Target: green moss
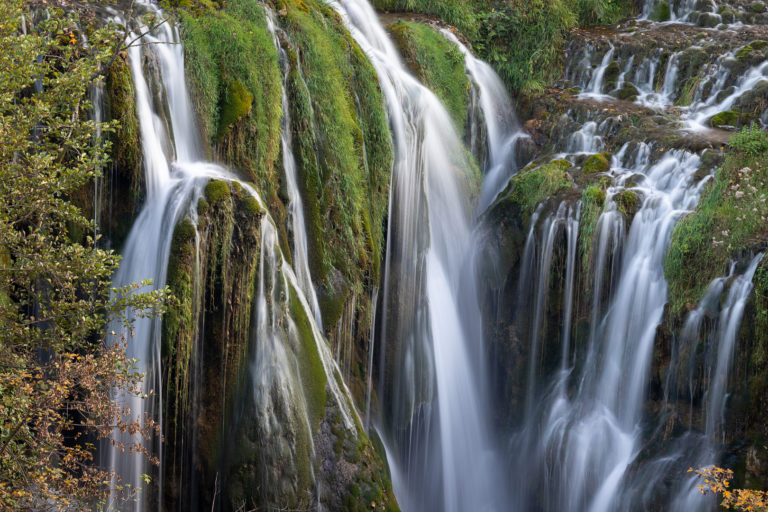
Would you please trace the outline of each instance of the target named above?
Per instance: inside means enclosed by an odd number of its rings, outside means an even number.
[[[325,416],[327,399],[326,390],[327,376],[320,356],[311,324],[295,290],[291,286],[289,290],[290,297],[289,301],[291,317],[297,330],[300,346],[297,356],[303,389],[313,430],[315,432]]]
[[[582,173],[591,174],[610,171],[611,165],[611,153],[598,153],[592,155],[587,158],[582,167]]]
[[[627,81],[616,93],[616,97],[621,100],[634,101],[637,99],[639,93],[636,87]]]
[[[250,113],[254,97],[239,80],[233,80],[228,85],[225,93],[221,99],[219,123],[217,133],[219,139],[223,138],[226,134],[230,127]]]
[[[259,3],[246,0],[228,0],[222,9],[194,9],[190,11],[180,11],[187,72],[196,108],[204,132],[222,160],[244,172],[257,184],[264,197],[274,196],[279,183],[281,99],[281,75],[276,48],[267,27],[264,9]]]
[[[571,163],[566,160],[558,159],[539,166],[531,165],[524,169],[519,173],[511,178],[505,190],[501,195],[503,202],[511,202],[517,204],[520,208],[523,225],[528,225],[531,216],[537,205],[547,197],[561,189],[570,187],[571,183],[566,176],[566,171],[571,167]]]
[[[660,1],[654,5],[651,12],[648,17],[649,19],[654,21],[661,22],[669,21],[671,18],[671,11],[669,3],[665,1]]]
[[[231,194],[229,186],[226,182],[217,180],[211,180],[206,185],[204,190],[205,198],[209,204],[213,204],[229,198]]]
[[[125,56],[121,55],[108,70],[106,79],[105,92],[109,117],[118,122],[117,128],[110,134],[112,167],[112,172],[105,172],[105,180],[103,184],[106,189],[119,190],[128,195],[119,201],[113,201],[111,205],[102,205],[102,211],[110,211],[111,215],[102,219],[104,232],[112,241],[114,247],[119,248],[128,234],[136,214],[139,211],[144,192],[143,185],[142,151],[132,75]]]
[[[250,195],[245,196],[241,203],[241,208],[243,212],[249,215],[255,215],[261,213],[262,209],[261,206],[256,198]]]
[[[756,13],[760,13],[765,12],[766,8],[766,4],[760,1],[754,1],[750,6],[751,11]]]
[[[732,126],[736,126],[738,122],[739,117],[739,113],[734,111],[723,111],[713,116],[709,121],[710,126],[715,127]]]
[[[714,278],[725,275],[730,260],[737,252],[758,243],[765,228],[765,219],[768,215],[768,153],[759,150],[768,147],[768,134],[759,129],[745,129],[731,137],[731,147],[721,168],[716,172],[714,181],[708,186],[695,212],[680,221],[674,231],[670,248],[665,261],[665,275],[669,284],[669,297],[674,311],[681,311],[686,304],[693,305],[698,302],[709,284]]]
[[[757,57],[755,58],[760,59],[764,56],[759,52],[765,49],[768,45],[768,41],[756,40],[740,48],[736,53],[736,58],[741,61],[748,61],[752,59],[752,57]]]
[[[631,221],[638,209],[638,199],[636,194],[630,190],[625,190],[615,197],[616,202],[619,210],[625,216],[628,221]]]
[[[315,284],[329,290],[339,289],[338,283],[328,281],[341,275],[349,288],[361,291],[365,282],[378,279],[379,265],[385,237],[384,226],[388,202],[388,186],[393,154],[384,102],[375,71],[336,13],[322,1],[286,1],[281,21],[293,44],[285,46],[290,66],[287,89],[290,101],[294,149],[299,175],[299,185],[304,204],[310,256],[310,270]],[[334,324],[323,321],[329,330]]]
[[[205,214],[208,210],[209,204],[203,197],[198,198],[197,209],[197,214],[201,216]]]
[[[372,4],[379,9],[391,11],[424,13],[437,16],[447,23],[456,27],[469,37],[474,36],[479,28],[478,11],[488,4],[482,0],[442,0],[438,1],[430,0],[372,0]]]
[[[616,86],[618,82],[618,78],[621,73],[621,69],[618,62],[614,60],[608,66],[605,71],[604,76],[604,82],[603,91],[609,91],[613,90]]]
[[[590,184],[582,193],[582,200],[581,215],[579,227],[579,249],[581,258],[582,270],[582,275],[587,283],[588,279],[594,234],[600,214],[602,213],[606,197],[605,188],[598,184]]]
[[[388,28],[406,63],[413,73],[440,98],[462,135],[466,121],[468,95],[470,84],[465,71],[464,57],[458,47],[451,43],[437,30],[431,26],[420,23],[399,21]]]

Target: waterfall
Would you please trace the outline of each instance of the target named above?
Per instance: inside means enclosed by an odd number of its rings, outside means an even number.
[[[165,286],[172,237],[176,224],[186,215],[197,221],[194,206],[208,180],[238,181],[244,192],[255,198],[264,213],[260,229],[261,245],[258,286],[253,306],[255,323],[251,339],[255,355],[251,367],[255,411],[262,436],[291,436],[299,448],[292,448],[291,453],[302,466],[314,455],[305,389],[295,354],[305,350],[316,351],[322,371],[327,377],[327,392],[339,414],[340,426],[351,436],[357,436],[358,417],[320,327],[317,303],[307,265],[306,236],[292,153],[285,93],[283,97],[283,155],[289,194],[294,240],[294,271],[282,256],[274,223],[255,190],[225,169],[203,160],[202,143],[185,83],[183,50],[177,30],[169,21],[152,28],[140,25],[135,33],[148,32],[143,44],[130,47],[129,60],[135,88],[147,189],[147,200],[126,241],[122,263],[114,278],[114,286],[123,286],[150,278],[154,289]],[[134,318],[133,335],[128,344],[128,357],[137,359],[137,370],[144,373],[143,388],[151,396],[143,398],[115,390],[118,400],[130,410],[130,420],[150,416],[162,424],[161,358],[160,354],[161,318]],[[113,438],[115,444],[106,447],[106,463],[120,478],[120,484],[139,490],[136,498],[123,504],[120,509],[146,511],[150,502],[162,505],[162,459],[158,470],[153,471],[143,454],[123,452],[119,443],[141,442],[138,437],[115,431]],[[200,242],[196,233],[195,276],[195,308],[201,305]],[[284,432],[277,427],[283,420],[275,416],[278,407],[285,408],[283,418],[294,419],[286,428],[300,424],[306,427],[303,436]],[[151,497],[144,481],[144,475],[159,475]],[[143,448],[153,454],[162,453],[158,443],[145,442]],[[141,8],[162,19],[163,12],[155,6],[142,4]],[[119,332],[111,338],[131,337],[114,322],[110,329]],[[274,464],[285,463],[284,453],[277,453]],[[154,73],[145,73],[146,63]],[[301,328],[297,318],[306,318]],[[129,41],[138,36],[132,32]]]
[[[480,108],[485,124],[489,157],[484,169],[485,176],[481,193],[476,209],[478,215],[485,211],[504,187],[510,176],[523,162],[518,161],[517,146],[521,139],[531,138],[521,129],[511,99],[504,84],[494,70],[485,62],[473,56],[467,47],[460,42],[454,33],[446,29],[442,29],[443,35],[458,47],[465,57],[466,72],[470,79],[473,87],[478,88]]]
[[[136,102],[141,135],[147,191],[146,204],[136,220],[126,241],[123,253],[123,262],[113,278],[115,286],[120,287],[152,278],[154,288],[162,288],[165,284],[171,239],[175,225],[185,213],[191,197],[212,177],[230,177],[223,169],[196,160],[199,154],[199,141],[195,133],[192,113],[184,81],[176,79],[183,74],[183,53],[177,31],[166,23],[145,36],[147,45],[133,45],[129,51],[129,59],[136,91]],[[143,391],[152,395],[148,398],[117,392],[118,400],[130,410],[129,419],[141,421],[146,414],[162,423],[161,359],[160,354],[161,318],[134,318],[132,337],[116,322],[111,328],[115,342],[122,337],[129,339],[127,356],[137,360],[138,370],[144,374]],[[153,473],[143,453],[123,452],[118,445],[108,448],[108,464],[111,470],[121,476],[122,482],[139,491],[137,498],[129,503],[133,510],[143,510],[148,498],[142,475]],[[155,58],[163,84],[151,84],[144,75],[143,57]],[[165,125],[153,107],[153,94],[162,94],[167,101],[170,114],[169,125]],[[116,431],[113,437],[117,443],[137,443],[138,437]],[[162,453],[157,443],[141,442],[150,453]],[[147,4],[146,9],[160,16],[162,12]],[[157,493],[162,501],[162,479],[159,479]],[[138,31],[147,31],[148,27],[140,26]],[[138,37],[133,32],[128,40]]]
[[[301,289],[311,306],[316,323],[322,328],[322,320],[316,292],[310,275],[309,264],[307,235],[303,205],[298,186],[297,168],[292,145],[290,112],[287,93],[287,85],[290,68],[286,53],[280,43],[272,12],[267,9],[267,27],[272,35],[283,69],[282,107],[281,134],[282,159],[286,180],[286,186],[289,200],[288,209],[291,222],[293,241],[292,253],[294,270]]]
[[[602,89],[603,89],[605,72],[612,61],[615,52],[615,48],[611,43],[609,50],[604,56],[599,66],[594,71],[589,82],[586,86],[585,90],[582,96],[587,97],[591,97],[599,99],[603,98]]]
[[[500,469],[487,421],[488,414],[479,381],[479,362],[471,356],[482,339],[475,280],[466,269],[470,239],[470,208],[463,174],[467,167],[462,147],[449,117],[436,97],[407,72],[371,6],[363,0],[329,1],[375,66],[387,104],[396,151],[392,180],[387,257],[383,289],[381,353],[384,358],[390,351],[386,344],[396,343],[394,359],[382,363],[394,367],[393,389],[379,392],[387,400],[379,424],[389,441],[391,470],[402,477],[393,478],[400,504],[405,510],[442,509],[450,512],[500,509],[505,501]]]

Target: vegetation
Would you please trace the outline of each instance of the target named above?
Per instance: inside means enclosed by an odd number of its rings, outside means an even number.
[[[564,62],[562,50],[570,30],[578,25],[596,25],[613,23],[633,13],[635,4],[630,0],[475,0],[468,1],[454,0],[436,2],[429,0],[374,0],[373,4],[379,9],[421,13],[439,17],[445,22],[458,28],[470,41],[475,51],[493,66],[512,90],[528,94],[538,92],[561,75]]]
[[[388,202],[388,185],[393,155],[384,103],[375,71],[336,13],[325,3],[313,1],[288,1],[281,5],[281,25],[285,28],[291,43],[286,45],[290,67],[287,88],[290,101],[294,148],[299,175],[299,185],[304,203],[310,255],[310,269],[314,282],[320,286],[319,300],[326,329],[336,324],[349,291],[361,292],[364,282],[377,282],[384,241],[384,223]]]
[[[514,203],[519,206],[523,225],[527,226],[536,207],[546,198],[561,189],[571,187],[571,182],[566,175],[566,171],[571,167],[571,163],[561,159],[552,161],[542,165],[531,164],[510,179],[506,189],[500,195],[501,201]]]
[[[80,20],[49,7],[51,16],[37,24],[28,23],[36,17],[24,9],[21,0],[0,0],[0,139],[0,331],[0,510],[29,510],[89,510],[106,500],[111,473],[93,464],[95,441],[108,437],[116,429],[137,434],[137,439],[152,437],[156,431],[151,418],[131,418],[112,398],[115,387],[140,394],[141,377],[125,354],[126,339],[107,347],[105,335],[108,318],[125,318],[126,307],[141,314],[162,310],[165,290],[144,294],[133,293],[140,285],[118,290],[110,289],[111,276],[119,261],[116,254],[97,248],[94,226],[70,200],[73,194],[96,178],[107,163],[109,141],[92,145],[97,127],[107,134],[117,128],[115,122],[98,127],[89,117],[88,87],[103,80],[102,73],[116,59],[119,43],[111,29],[93,30]],[[141,444],[117,448],[147,453]],[[134,490],[118,487],[128,499]],[[20,27],[24,17],[28,20],[26,33]],[[82,44],[84,34],[88,40],[87,47]]]
[[[681,221],[676,227],[665,263],[665,274],[669,284],[670,301],[677,311],[685,304],[695,304],[701,297],[711,280],[726,273],[729,259],[763,238],[768,214],[768,151],[768,134],[760,128],[745,128],[731,136],[729,150],[725,161],[715,175],[713,182],[707,187],[696,211]],[[690,268],[696,268],[697,272],[691,272]]]
[[[606,197],[605,188],[598,184],[591,184],[586,187],[582,193],[582,207],[579,228],[579,249],[581,258],[582,270],[582,276],[588,276],[592,249],[594,245],[594,235],[598,220],[603,210]]]
[[[710,493],[721,496],[720,506],[726,509],[731,509],[742,512],[765,512],[768,508],[768,492],[749,489],[730,489],[734,471],[716,466],[695,469],[689,468],[688,472],[694,472],[703,482],[698,488],[702,494],[706,495]]]
[[[464,56],[459,49],[434,28],[425,24],[401,21],[388,27],[407,65],[419,79],[437,95],[453,119],[460,136],[463,134],[466,122],[468,94],[470,84],[465,71]]]
[[[276,194],[279,183],[280,123],[282,114],[281,99],[281,76],[277,53],[272,36],[267,28],[264,8],[257,3],[245,0],[230,0],[220,9],[198,7],[192,11],[180,10],[187,69],[203,131],[225,161],[254,180],[269,203]]]

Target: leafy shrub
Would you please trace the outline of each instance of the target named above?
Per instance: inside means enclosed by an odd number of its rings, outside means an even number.
[[[768,153],[768,133],[764,130],[758,127],[745,128],[731,136],[730,143],[731,149],[737,152],[742,153],[751,157],[756,157]]]

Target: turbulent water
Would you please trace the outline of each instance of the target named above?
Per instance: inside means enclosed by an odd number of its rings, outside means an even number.
[[[710,342],[705,424],[674,441],[664,455],[641,455],[649,441],[645,411],[656,335],[668,297],[663,263],[676,222],[695,208],[709,175],[701,175],[702,156],[691,149],[667,149],[652,141],[627,143],[611,158],[605,204],[595,223],[592,263],[585,277],[579,256],[584,207],[580,199],[546,200],[536,208],[523,235],[513,308],[496,313],[512,320],[527,359],[523,365],[521,403],[514,410],[514,426],[499,425],[498,397],[490,379],[488,334],[493,331],[480,300],[489,293],[477,271],[494,265],[484,259],[484,215],[499,203],[511,177],[522,167],[520,144],[530,139],[518,122],[512,101],[497,74],[447,30],[446,44],[459,45],[470,82],[469,147],[485,174],[478,198],[471,195],[471,162],[439,98],[410,74],[371,6],[364,0],[327,0],[375,67],[386,104],[394,147],[385,267],[381,283],[372,290],[371,334],[376,346],[367,359],[365,419],[383,438],[396,495],[403,511],[442,510],[449,512],[519,510],[613,511],[659,507],[676,510],[704,509],[714,505],[699,495],[694,480],[683,478],[659,497],[662,476],[684,467],[717,463],[737,334],[761,254],[752,257],[745,269],[714,281],[676,339],[664,397],[672,401],[680,375],[692,371],[686,358],[708,324]],[[276,22],[268,12],[267,21],[284,70],[281,151],[285,178],[292,266],[283,260],[277,227],[266,212],[259,225],[260,249],[250,337],[253,349],[249,369],[254,428],[264,443],[263,462],[275,465],[316,454],[309,414],[293,347],[299,344],[297,320],[283,314],[297,303],[305,316],[344,429],[353,432],[359,419],[323,334],[321,314],[310,270],[306,228],[291,133],[286,85],[289,67]],[[172,22],[150,30],[145,44],[129,49],[141,138],[147,192],[145,205],[131,229],[114,282],[119,286],[150,278],[156,288],[165,286],[174,227],[185,217],[197,223],[196,204],[208,180],[238,181],[233,173],[208,161],[185,84],[184,47]],[[630,83],[636,88],[635,104],[660,111],[670,108],[680,95],[680,51],[662,61],[660,51],[641,63],[613,44],[589,44],[574,52],[565,79],[580,88],[582,101],[613,101],[609,95]],[[745,73],[732,74],[733,51],[717,57],[681,112],[681,128],[703,132],[706,123],[768,77],[768,62],[749,67]],[[138,359],[150,399],[116,393],[136,419],[149,414],[162,423],[161,319],[136,318],[128,356]],[[613,122],[588,115],[579,117],[578,128],[557,140],[551,154],[579,165],[587,155],[603,151],[615,130]],[[106,463],[128,484],[141,489],[144,475],[156,473],[141,454],[122,452],[118,446],[105,446]],[[125,509],[145,510],[163,501],[162,476],[152,493],[143,493]],[[673,3],[672,20],[688,22],[695,5],[687,0]],[[640,202],[631,220],[621,210],[620,197],[629,190]],[[336,360],[351,368],[351,338],[338,346]],[[588,333],[574,325],[578,306],[588,309]],[[342,317],[339,329],[352,330],[354,302]],[[554,300],[559,302],[556,329],[547,324]],[[619,71],[610,90],[605,78],[613,64]],[[116,431],[114,440],[126,443],[137,439]],[[159,8],[143,3],[141,8],[162,18]],[[265,210],[256,190],[240,184]],[[137,23],[129,40],[149,28]],[[378,411],[370,412],[373,392],[378,395]],[[193,284],[199,302],[202,275]],[[587,282],[588,295],[580,296],[580,281]],[[145,449],[159,453],[157,443],[146,443]],[[653,4],[647,4],[641,18],[649,17]],[[285,423],[307,427],[291,432]]]

